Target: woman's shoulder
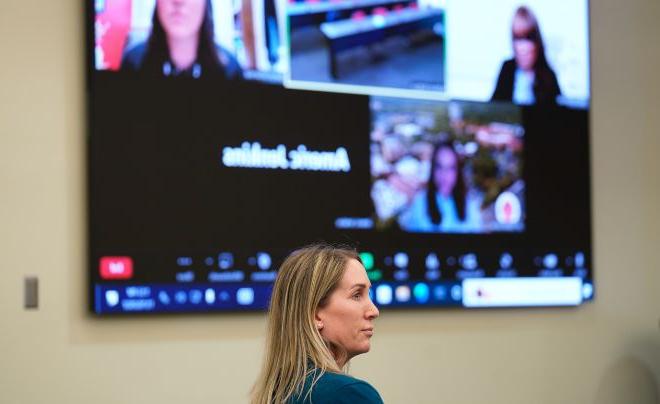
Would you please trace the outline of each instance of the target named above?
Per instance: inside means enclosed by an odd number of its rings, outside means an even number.
[[[424,189],[418,192],[412,199],[410,203],[402,212],[398,218],[398,222],[401,228],[406,231],[433,231],[433,225],[428,216],[428,211],[427,198],[428,191]]]
[[[325,372],[318,382],[314,389],[313,396],[313,404],[330,403],[382,403],[382,400],[376,389],[366,382],[348,375],[330,372]]]
[[[223,67],[225,71],[226,78],[233,80],[239,79],[243,79],[243,74],[242,69],[240,65],[234,56],[226,49],[220,45],[216,44],[216,50],[219,60]]]
[[[146,42],[140,42],[127,48],[122,56],[121,67],[122,70],[138,70],[141,66],[143,62],[146,52],[147,46]]]
[[[314,386],[311,397],[311,404],[328,404],[333,403],[342,404],[347,403],[383,404],[383,402],[379,394],[374,387],[364,381],[345,374],[330,372],[324,372]]]

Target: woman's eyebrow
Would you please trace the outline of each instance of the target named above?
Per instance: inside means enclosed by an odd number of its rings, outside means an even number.
[[[363,283],[359,283],[351,286],[349,290],[360,289],[362,289],[370,287],[371,286]]]

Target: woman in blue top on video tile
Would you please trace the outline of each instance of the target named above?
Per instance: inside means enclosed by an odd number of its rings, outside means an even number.
[[[253,389],[251,400],[252,404],[355,403],[377,404],[383,402],[379,394],[371,385],[346,374],[345,370],[351,358],[359,354],[368,352],[374,331],[374,321],[380,314],[368,295],[371,285],[357,252],[351,249],[321,244],[317,244],[294,251],[281,265],[272,293],[267,330],[265,357],[261,372]]]
[[[477,197],[468,194],[466,185],[463,175],[463,161],[450,142],[441,142],[434,147],[431,162],[430,177],[426,188],[415,196],[407,209],[403,211],[398,220],[402,229],[411,232],[460,233],[474,233],[482,231],[481,215],[480,210],[481,202]]]

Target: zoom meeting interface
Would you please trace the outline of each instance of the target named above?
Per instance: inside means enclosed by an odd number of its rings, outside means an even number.
[[[293,249],[318,240],[356,247],[372,284],[371,297],[380,308],[576,306],[593,299],[589,159],[589,70],[588,3],[582,0],[283,0],[87,0],[88,179],[89,237],[88,269],[90,309],[97,314],[218,312],[267,309],[278,266]]]

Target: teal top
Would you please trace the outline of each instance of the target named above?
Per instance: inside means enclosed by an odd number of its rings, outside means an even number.
[[[363,381],[344,374],[333,373],[326,371],[317,382],[313,388],[310,402],[309,398],[305,400],[308,391],[308,387],[312,380],[312,376],[308,377],[305,384],[302,395],[288,400],[287,404],[354,404],[358,403],[363,404],[383,404],[383,401],[377,391],[369,384]]]

